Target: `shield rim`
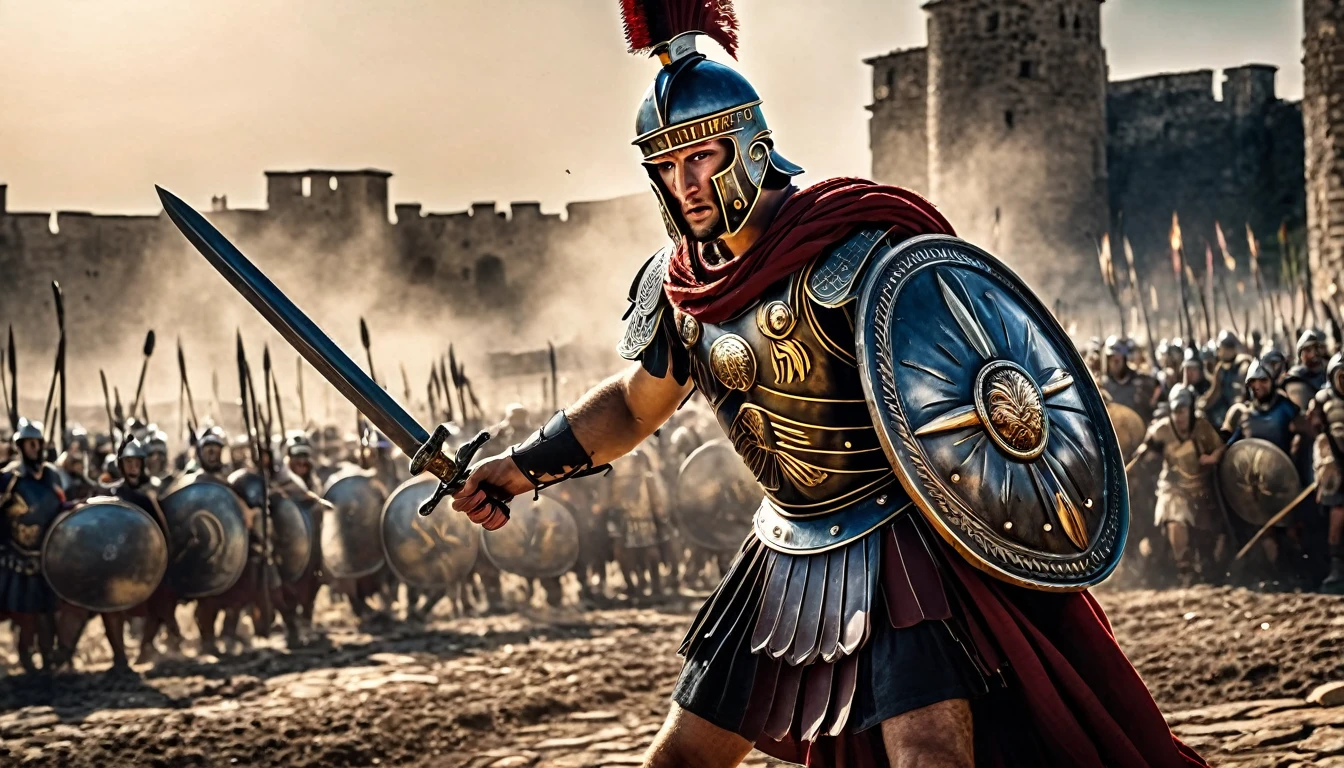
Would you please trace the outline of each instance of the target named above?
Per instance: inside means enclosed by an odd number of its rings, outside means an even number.
[[[336,507],[336,503],[327,499],[327,493],[340,483],[353,478],[361,478],[371,482],[377,479],[375,474],[361,474],[371,470],[360,470],[360,472],[333,475],[324,487],[320,498]],[[329,568],[324,555],[321,565],[333,578],[342,579],[359,579],[375,574],[386,565],[385,552],[384,557],[375,567],[350,574],[337,574]],[[386,497],[380,507],[378,521],[379,548],[381,552],[383,547],[381,527],[382,523],[382,509],[386,504]],[[334,509],[331,516],[334,520]]]
[[[379,525],[380,541],[384,557],[384,561],[398,580],[417,589],[442,589],[452,584],[436,584],[430,585],[424,582],[410,579],[398,568],[388,549],[386,532],[386,522],[391,505],[397,494],[415,484],[437,485],[438,479],[428,474],[422,474],[409,479],[390,492],[383,506],[380,516]],[[462,577],[462,581],[469,580],[477,558],[479,558],[482,546],[480,539],[476,539],[476,552],[472,565]],[[454,511],[439,511],[439,514],[454,514]],[[434,492],[431,486],[430,493]]]
[[[245,522],[244,502],[228,485],[215,479],[197,479],[203,477],[209,478],[208,475],[187,475],[188,481],[177,485],[160,499],[160,508],[174,494],[196,485],[211,485],[222,488],[234,500],[240,523],[243,527],[245,537],[249,535]],[[243,564],[223,588],[200,593],[192,593],[180,592],[181,600],[187,601],[218,596],[233,588],[241,579],[246,571],[251,552],[243,560]],[[250,542],[245,542],[245,548],[250,548]],[[170,561],[172,555],[170,545]]]
[[[1114,428],[1099,430],[1096,436],[1107,476],[1104,486],[1106,508],[1115,510],[1107,527],[1115,527],[1113,551],[1098,570],[1084,578],[1070,581],[1052,582],[1029,578],[993,563],[967,545],[936,510],[941,496],[964,508],[957,496],[938,485],[920,480],[918,467],[906,467],[905,452],[893,444],[893,432],[904,426],[904,441],[915,443],[913,431],[898,401],[893,407],[900,420],[887,418],[882,382],[874,381],[874,366],[889,372],[892,367],[878,351],[880,339],[867,340],[868,332],[879,333],[886,323],[881,322],[894,308],[899,291],[916,273],[949,262],[977,268],[976,260],[995,268],[994,278],[1035,306],[1030,307],[1042,331],[1049,334],[1058,351],[1073,366],[1075,386],[1088,387],[1109,424],[1109,416],[1097,385],[1090,375],[1083,375],[1088,369],[1070,338],[1027,284],[1010,268],[984,250],[960,238],[937,234],[912,237],[876,256],[864,275],[858,298],[855,334],[860,377],[870,414],[887,458],[898,480],[923,517],[940,537],[972,566],[1002,582],[1041,592],[1079,592],[1102,582],[1118,568],[1127,540],[1130,514],[1127,481]],[[938,244],[953,251],[954,259],[935,253],[913,265],[896,281],[897,289],[887,289],[878,297],[873,287],[895,260]],[[1042,553],[1032,553],[1046,564],[1053,560],[1076,560]],[[871,323],[867,321],[876,301],[882,300]],[[917,450],[914,457],[923,465]]]
[[[1223,487],[1223,469],[1227,464],[1229,454],[1233,447],[1240,444],[1257,445],[1264,445],[1281,455],[1286,461],[1286,466],[1294,470],[1291,476],[1296,480],[1294,491],[1286,497],[1290,499],[1294,497],[1305,487],[1296,473],[1296,466],[1289,454],[1285,452],[1277,445],[1262,438],[1247,437],[1236,441],[1228,446],[1216,469],[1215,484],[1227,509],[1236,520],[1254,526],[1264,526],[1275,512],[1268,513],[1262,521],[1250,521],[1236,511],[1234,507],[1225,500],[1227,495]]]
[[[60,599],[77,607],[97,613],[116,613],[126,611],[144,602],[143,600],[126,607],[113,610],[97,607],[70,599],[60,593],[48,574],[46,550],[50,538],[61,524],[82,510],[94,505],[114,505],[133,510],[145,518],[163,541],[164,551],[164,558],[151,594],[159,588],[166,574],[168,563],[168,546],[166,538],[157,521],[146,511],[115,496],[95,496],[87,498],[79,505],[59,514],[48,527],[41,544],[41,570],[43,578]]]
[[[728,548],[707,545],[692,532],[696,530],[695,526],[687,526],[682,524],[680,497],[678,493],[678,503],[672,511],[671,517],[678,533],[697,546],[707,551],[718,554],[734,552],[742,547],[741,539]],[[740,465],[741,458],[732,447],[732,443],[725,437],[718,437],[706,441],[688,454],[678,467],[677,476],[677,486],[679,490],[681,473],[693,459],[712,446],[724,447]],[[761,503],[757,502],[752,508],[748,518],[748,528],[741,538],[746,538],[752,535],[754,519]],[[766,498],[765,489],[761,489],[762,499]],[[752,480],[759,486],[759,481]]]
[[[541,571],[530,574],[521,574],[502,566],[490,551],[488,543],[492,532],[481,527],[479,531],[479,552],[484,554],[491,564],[502,572],[529,579],[544,579],[560,577],[572,570],[581,555],[580,548],[576,546],[575,555],[563,569]],[[545,498],[559,505],[568,512],[577,530],[577,523],[576,514],[572,506],[559,498],[542,493],[538,498]]]
[[[1105,403],[1108,413],[1108,420],[1117,439],[1117,445],[1119,445],[1119,437],[1118,432],[1115,428],[1115,420],[1111,417],[1109,412],[1111,408],[1122,409],[1132,414],[1137,423],[1144,425],[1139,436],[1139,444],[1141,445],[1149,425],[1144,424],[1142,416],[1130,406],[1112,401]],[[1121,446],[1123,458],[1132,458],[1132,454],[1124,455],[1123,446]]]

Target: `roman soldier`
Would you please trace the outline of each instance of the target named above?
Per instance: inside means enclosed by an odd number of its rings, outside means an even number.
[[[1316,428],[1313,463],[1318,484],[1317,500],[1320,506],[1328,510],[1328,542],[1330,561],[1329,572],[1321,586],[1323,593],[1344,594],[1344,353],[1336,353],[1331,359],[1327,369],[1328,384],[1314,398],[1310,412]]]
[[[1102,476],[1124,483],[1119,448],[1104,426],[1105,405],[1066,333],[1027,288],[982,251],[952,237],[952,227],[933,205],[908,190],[842,177],[799,190],[792,181],[803,170],[778,152],[756,90],[739,73],[697,52],[694,28],[734,49],[735,34],[729,2],[625,4],[632,48],[654,50],[663,65],[637,113],[637,141],[673,244],[647,261],[636,276],[621,354],[633,362],[509,451],[477,464],[452,505],[489,530],[509,522],[499,503],[564,479],[596,472],[649,437],[693,390],[700,392],[767,494],[725,579],[696,617],[681,649],[686,658],[667,721],[645,759],[645,766],[734,765],[755,747],[782,760],[813,765],[973,765],[973,751],[1008,765],[1203,766],[1203,760],[1177,741],[1084,586],[1114,568],[1127,512],[1099,484]],[[1092,574],[1066,591],[1038,591],[1051,577],[981,551],[939,503],[1019,547],[1037,546],[1070,563],[1053,573]],[[1150,415],[1158,390],[1118,358],[1111,376]],[[1051,436],[1059,429],[1095,458],[1089,469],[1075,453],[1045,452],[1046,411]],[[1082,552],[1108,552],[1091,565]],[[1047,487],[1048,506],[1032,493]]]
[[[200,435],[197,442],[195,466],[188,465],[187,474],[202,474],[226,484],[229,471],[225,466],[223,459],[223,452],[228,443],[227,435],[221,427],[212,426]],[[244,455],[246,451],[239,451],[240,455]]]
[[[1117,336],[1110,336],[1102,350],[1106,366],[1100,383],[1113,402],[1130,408],[1141,417],[1145,425],[1151,421],[1154,411],[1161,399],[1161,387],[1154,377],[1138,371],[1130,365],[1132,346],[1130,342]]]
[[[1303,332],[1296,343],[1296,363],[1291,367],[1283,378],[1281,385],[1288,397],[1302,409],[1306,409],[1312,397],[1327,385],[1326,364],[1327,358],[1325,333],[1313,328]]]
[[[1300,436],[1308,434],[1308,427],[1305,416],[1297,405],[1275,386],[1270,374],[1258,360],[1250,365],[1244,380],[1245,400],[1230,407],[1222,426],[1224,433],[1231,435],[1230,442],[1246,438],[1260,438],[1271,442],[1291,457],[1297,454]]]
[[[1228,409],[1243,398],[1245,387],[1245,376],[1251,361],[1249,356],[1240,354],[1240,341],[1232,331],[1224,330],[1218,336],[1216,350],[1216,361],[1214,365],[1211,385],[1206,385],[1203,391],[1196,393],[1200,399],[1199,406],[1212,424],[1221,425],[1225,419]],[[1199,367],[1203,370],[1202,362]]]
[[[169,460],[167,434],[161,430],[155,428],[150,431],[144,446],[146,453],[145,466],[146,474],[154,486],[164,486],[171,485],[174,475],[174,469]]]
[[[98,492],[98,486],[86,475],[85,454],[73,449],[62,452],[57,458],[57,465],[60,471],[63,490],[66,500],[71,503],[80,501],[94,495]]]
[[[41,572],[41,550],[45,532],[66,504],[59,469],[45,461],[45,442],[41,423],[19,418],[12,438],[16,454],[15,459],[0,471],[0,511],[6,521],[0,533],[0,614],[7,614],[19,627],[18,649],[21,663],[25,671],[32,673],[37,670],[32,654],[37,648],[43,663],[43,670],[50,670],[54,660],[55,615],[58,599]]]
[[[1195,392],[1187,387],[1178,385],[1168,394],[1169,415],[1158,419],[1152,424],[1134,459],[1149,451],[1160,451],[1164,460],[1157,487],[1156,526],[1165,533],[1175,561],[1179,578],[1186,587],[1194,582],[1197,571],[1207,580],[1212,576],[1214,550],[1223,528],[1211,471],[1223,454],[1224,444],[1216,429],[1195,407]]]

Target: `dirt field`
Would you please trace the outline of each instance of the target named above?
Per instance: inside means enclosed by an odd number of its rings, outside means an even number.
[[[667,697],[680,665],[674,653],[695,602],[660,607],[589,612],[531,612],[499,617],[437,620],[426,627],[402,625],[374,635],[359,630],[342,606],[328,607],[321,616],[330,630],[325,644],[287,653],[271,638],[238,657],[172,660],[132,676],[108,674],[109,658],[98,627],[92,627],[81,649],[78,673],[46,679],[17,676],[12,655],[4,659],[11,676],[0,679],[0,765],[102,767],[106,766],[271,765],[293,768],[356,766],[568,766],[635,765],[666,711]],[[1344,766],[1344,705],[1327,708],[1303,700],[1319,684],[1344,680],[1344,600],[1313,595],[1263,594],[1228,589],[1200,588],[1176,591],[1101,591],[1119,638],[1181,735],[1223,766]],[[0,646],[11,654],[12,641],[0,635]]]

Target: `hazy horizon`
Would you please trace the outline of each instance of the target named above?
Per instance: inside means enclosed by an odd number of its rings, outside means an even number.
[[[392,201],[422,203],[428,211],[462,210],[474,201],[540,201],[549,212],[571,201],[605,198],[647,189],[631,139],[634,108],[656,70],[656,63],[626,54],[615,0],[585,0],[564,4],[531,0],[499,0],[490,4],[420,0],[237,0],[226,4],[164,0],[56,0],[22,3],[0,2],[0,184],[8,184],[8,210],[155,213],[159,208],[152,186],[159,182],[202,207],[213,194],[226,194],[232,207],[264,207],[264,170],[378,167],[392,172]],[[827,4],[797,0],[738,0],[742,31],[739,68],[757,85],[783,151],[809,169],[809,178],[869,174],[867,111],[871,75],[862,58],[925,43],[924,14],[914,0],[852,0]],[[1176,71],[1265,63],[1279,65],[1278,93],[1295,100],[1302,95],[1300,3],[1256,0],[1200,0],[1111,0],[1103,5],[1103,37],[1113,80]]]

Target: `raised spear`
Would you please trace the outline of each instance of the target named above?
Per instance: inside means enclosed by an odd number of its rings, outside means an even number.
[[[558,380],[557,359],[554,345],[548,340],[547,344],[550,370],[550,392],[551,396],[550,409],[552,413],[559,410],[558,403]],[[1122,323],[1122,334],[1123,332],[1123,321]]]
[[[452,344],[449,348],[449,362],[453,385],[457,393],[460,417],[465,424],[468,418],[464,388],[464,380],[463,367],[457,362]]]
[[[405,401],[405,405],[409,408],[412,404],[412,392],[404,361],[398,361],[400,371],[403,381],[403,385]]]
[[[269,524],[269,474],[273,470],[268,453],[259,443],[260,435],[264,427],[269,442],[270,425],[262,426],[260,412],[240,331],[236,335],[237,360],[239,375],[240,399],[245,430],[248,436],[253,461],[261,478],[263,486],[261,497],[262,506],[259,512],[259,534],[268,567],[270,563],[270,548],[268,544]],[[269,574],[270,568],[263,568],[263,583],[260,591],[263,625],[268,625],[271,611]]]
[[[1236,271],[1236,261],[1230,254],[1224,234],[1219,223],[1215,220],[1215,232],[1224,267],[1228,273],[1235,275]],[[1217,285],[1223,296],[1233,328],[1239,339],[1243,337],[1236,320],[1234,306],[1222,274],[1217,272]],[[1248,321],[1245,333],[1249,335],[1250,329]]]
[[[271,434],[270,430],[272,393],[273,393],[275,418],[279,428],[279,436],[283,440],[286,434],[286,428],[278,380],[271,364],[268,344],[264,348],[264,384],[267,388],[267,411],[268,431],[267,435],[268,446]]]
[[[447,370],[445,356],[441,355],[439,362],[439,375],[438,379],[441,396],[445,403],[446,419],[447,422],[453,422],[455,415],[452,394],[450,388],[450,381]],[[449,348],[450,354],[452,350],[451,344]]]
[[[1270,313],[1270,304],[1266,297],[1265,291],[1259,268],[1259,245],[1249,222],[1246,222],[1246,233],[1250,257],[1250,268],[1256,289],[1261,311],[1262,321],[1272,343],[1274,334]]]
[[[304,392],[303,375],[303,362],[301,356],[296,356],[296,382],[297,394],[300,407],[300,415],[301,419],[300,426],[303,429],[307,429],[308,421]]]
[[[438,416],[436,393],[436,389],[438,382],[438,376],[437,367],[431,362],[431,372],[429,380],[427,384],[427,400],[429,407],[431,422],[437,422]]]
[[[17,393],[16,349],[12,325],[8,329],[8,351],[7,362],[9,374],[9,381],[10,393],[9,400],[10,404],[9,419],[11,426],[11,430],[17,430],[20,408]]]
[[[1147,337],[1147,342],[1154,367],[1160,365],[1157,355],[1155,338],[1153,333],[1147,306],[1143,299],[1141,284],[1139,283],[1133,250],[1129,240],[1126,236],[1123,241],[1123,249],[1128,268],[1131,287],[1135,295],[1136,302],[1140,307]],[[1155,301],[1156,295],[1154,291],[1153,296]]]
[[[12,410],[9,398],[10,396],[7,382],[6,367],[6,350],[0,347],[0,397],[3,401],[7,418]]]
[[[180,378],[182,388],[185,394],[191,421],[189,423],[189,428],[193,433],[199,423],[197,415],[194,408],[194,399],[191,390],[188,377],[183,348],[179,336],[177,342],[177,355]]]
[[[66,346],[62,344],[59,350],[59,370],[60,380],[59,403],[59,414],[60,442],[62,451],[66,449],[67,419],[66,355]],[[66,328],[64,302],[62,289],[57,281],[53,281],[52,286],[61,339],[65,338]]]
[[[371,354],[371,344],[370,335],[365,320],[362,316],[359,321],[360,325],[360,336],[362,345],[366,353],[368,364],[370,377],[377,383],[378,383]]]
[[[114,445],[117,441],[117,425],[113,415],[110,395],[106,377],[104,372],[101,368],[99,372],[101,385],[104,398],[106,414],[109,421],[109,437]]]
[[[142,367],[140,372],[135,395],[130,408],[130,414],[134,416],[142,402],[143,390],[148,364],[155,348],[155,334],[152,328],[147,333],[145,341],[142,349],[143,355]]]
[[[1184,331],[1187,338],[1193,340],[1197,333],[1189,307],[1187,285],[1183,268],[1184,258],[1182,236],[1177,214],[1174,210],[1170,235],[1171,254],[1174,274],[1182,307],[1182,313],[1185,323]]]

